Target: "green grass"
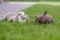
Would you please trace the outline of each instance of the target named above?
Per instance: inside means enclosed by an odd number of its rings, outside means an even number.
[[[59,2],[60,0],[5,0],[8,1],[22,1],[26,2],[24,1],[35,2],[43,1],[46,2],[44,1],[48,2],[46,1],[53,2]]]
[[[24,1],[35,2],[44,1],[55,2],[59,2],[60,0],[5,0],[8,1]]]
[[[0,21],[0,40],[60,40],[60,6],[55,6],[42,4],[37,4],[33,6],[24,10],[29,16],[30,18],[30,22],[28,23],[12,22],[8,22],[4,20]],[[40,24],[33,22],[35,21],[35,17],[38,15],[42,14],[44,11],[48,11],[48,14],[53,16],[55,21],[53,22],[55,23],[47,24]]]

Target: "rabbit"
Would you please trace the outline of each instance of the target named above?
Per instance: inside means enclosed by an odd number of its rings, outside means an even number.
[[[23,12],[18,12],[15,14],[11,14],[11,13],[6,15],[5,18],[7,21],[11,21],[16,22],[14,21],[24,22],[28,22],[29,20],[29,19],[28,15]]]
[[[53,23],[54,21],[53,17],[52,16],[47,14],[47,11],[46,11],[41,15],[37,16],[36,20],[35,21],[35,22],[42,23]]]

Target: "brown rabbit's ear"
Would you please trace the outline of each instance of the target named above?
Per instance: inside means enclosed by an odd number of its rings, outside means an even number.
[[[46,10],[45,12],[41,15],[46,16],[47,12]]]
[[[47,14],[47,11],[46,11],[42,14],[45,15]]]

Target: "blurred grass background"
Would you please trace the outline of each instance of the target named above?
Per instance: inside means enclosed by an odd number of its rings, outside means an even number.
[[[24,10],[25,13],[26,11],[26,15],[27,13],[30,18],[30,22],[28,23],[12,22],[9,22],[4,20],[0,21],[0,40],[60,40],[60,6],[56,6],[44,4],[38,4],[34,5]],[[35,17],[38,15],[42,14],[43,12],[47,11],[50,16],[51,14],[54,18],[54,23],[48,24],[41,24],[35,23]]]
[[[24,1],[33,2],[37,2],[41,1],[48,2],[59,2],[60,0],[4,0],[7,1],[19,1],[26,2]]]

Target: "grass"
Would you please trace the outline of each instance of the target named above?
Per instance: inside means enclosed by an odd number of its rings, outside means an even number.
[[[26,2],[24,1],[35,2],[43,1],[46,2],[59,2],[60,0],[4,0],[7,1],[22,1]]]
[[[28,23],[12,22],[8,22],[4,20],[0,21],[0,40],[60,40],[60,6],[55,6],[44,4],[37,4],[32,6],[31,7],[24,10],[29,16],[30,18],[30,22]],[[42,14],[44,11],[48,11],[48,14],[53,16],[55,21],[54,23],[48,24],[39,24],[34,22],[35,20],[35,16]]]

